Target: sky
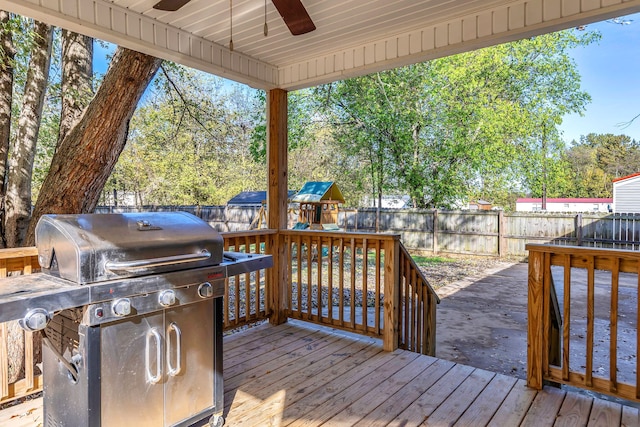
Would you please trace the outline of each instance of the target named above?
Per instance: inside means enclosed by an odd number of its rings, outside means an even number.
[[[576,62],[582,78],[581,88],[592,96],[592,102],[587,106],[583,118],[576,114],[566,116],[560,128],[563,133],[563,139],[567,142],[578,141],[581,135],[592,133],[600,133],[624,134],[640,142],[640,116],[630,125],[624,128],[624,124],[640,114],[640,14],[621,17],[621,21],[632,21],[627,25],[614,24],[606,21],[588,25],[585,29],[599,31],[602,37],[599,43],[595,43],[588,46],[573,49],[571,53]]]

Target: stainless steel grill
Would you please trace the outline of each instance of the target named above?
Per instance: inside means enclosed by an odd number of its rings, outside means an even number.
[[[61,426],[186,426],[205,419],[212,425],[223,425],[222,344],[222,299],[226,277],[270,267],[272,262],[271,256],[223,252],[223,238],[203,221],[192,215],[176,212],[90,215],[54,215],[41,217],[36,229],[36,244],[43,273],[7,279],[0,286],[0,322],[18,319],[23,329],[43,331],[44,410],[46,427]]]

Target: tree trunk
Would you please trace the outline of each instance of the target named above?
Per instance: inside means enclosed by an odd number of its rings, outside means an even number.
[[[13,84],[13,63],[15,56],[15,49],[13,43],[12,32],[7,26],[10,19],[10,14],[5,11],[0,11],[0,117],[0,237],[0,247],[5,247],[4,234],[2,231],[4,222],[4,204],[6,193],[6,175],[8,168],[8,157],[10,138]]]
[[[70,130],[78,121],[93,95],[92,79],[93,75],[93,38],[62,29],[62,60],[61,105],[60,124],[57,144],[59,146]]]
[[[102,190],[117,160],[125,145],[129,122],[144,91],[163,61],[154,57],[119,47],[116,52],[100,87],[78,122],[70,131],[59,146],[53,158],[49,172],[43,184],[34,210],[24,245],[34,245],[34,232],[37,221],[42,214],[86,213],[94,210]]]
[[[5,237],[7,247],[15,247],[21,244],[27,229],[31,212],[31,182],[37,139],[41,121],[41,117],[48,80],[52,40],[52,26],[35,21],[34,26],[35,37],[26,78],[23,102],[18,121],[18,126],[9,164],[9,171],[7,181],[6,206],[5,211]]]

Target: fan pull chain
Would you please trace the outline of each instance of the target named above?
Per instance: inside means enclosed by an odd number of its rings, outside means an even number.
[[[265,20],[264,25],[264,35],[266,38],[268,34],[267,15],[267,0],[265,0],[264,7],[264,16]]]
[[[229,50],[232,51],[233,51],[233,38],[232,40],[233,34],[232,14],[232,1],[234,0],[229,0],[230,6],[230,33]]]

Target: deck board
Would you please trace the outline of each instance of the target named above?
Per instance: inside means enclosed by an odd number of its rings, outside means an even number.
[[[638,408],[549,387],[539,392],[526,387],[525,381],[456,363],[400,350],[391,353],[383,352],[380,340],[326,328],[298,321],[292,321],[285,325],[275,326],[265,324],[225,337],[225,418],[228,426],[415,426],[419,425],[494,426],[572,426],[576,425],[640,427]],[[34,427],[42,425],[42,399],[35,400],[0,411],[0,425],[8,427]]]
[[[516,383],[517,379],[503,375],[497,374],[485,388],[472,405],[458,420],[455,425],[458,427],[478,427],[487,425],[505,399],[508,394]]]

